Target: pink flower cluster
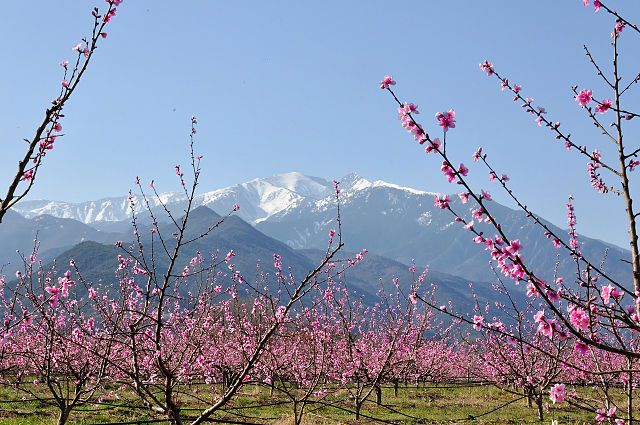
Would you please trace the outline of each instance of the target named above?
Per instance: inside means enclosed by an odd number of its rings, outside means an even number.
[[[593,3],[594,8],[594,12],[598,12],[600,9],[602,5],[600,1],[601,0],[594,0]],[[590,0],[583,0],[583,2],[584,6],[588,6],[590,2],[588,1]]]
[[[545,316],[544,311],[541,310],[534,314],[533,319],[534,317],[534,322],[538,324],[537,332],[552,339],[554,331],[560,330],[559,326],[555,320],[547,320]]]
[[[622,31],[624,30],[625,26],[624,22],[619,19],[618,19],[611,34],[611,37],[615,39],[619,37]]]
[[[563,384],[556,384],[551,388],[550,393],[550,398],[553,403],[563,403],[566,397],[566,392],[565,385]]]
[[[436,195],[434,198],[434,206],[435,206],[441,209],[446,209],[449,207],[449,203],[451,202],[449,195],[439,195],[441,196]]]
[[[507,244],[499,235],[492,239],[478,234],[473,240],[479,244],[484,244],[487,249],[491,250],[491,258],[497,262],[498,268],[504,275],[517,281],[525,279],[525,271],[520,263],[521,254],[522,246],[519,240],[514,240]],[[473,217],[480,221],[485,213],[483,209],[477,209],[473,211]],[[483,220],[488,221],[488,217]]]
[[[605,304],[609,304],[611,300],[612,297],[616,300],[620,299],[624,295],[622,291],[615,287],[611,285],[608,285],[601,288],[601,295],[602,299]]]
[[[573,249],[579,254],[579,248],[580,246],[577,237],[577,233],[575,228],[576,224],[576,220],[575,209],[573,205],[573,196],[569,196],[569,200],[566,205],[567,211],[567,222],[570,228],[568,232],[570,238],[569,242],[569,246]]]
[[[438,112],[435,116],[438,122],[438,125],[440,125],[445,133],[447,132],[449,128],[455,128],[455,112],[452,108],[447,112]]]
[[[597,112],[602,114],[607,112],[612,106],[612,100],[610,99],[606,99],[601,102],[600,102],[596,108]]]
[[[480,68],[482,71],[487,73],[487,76],[490,76],[494,74],[493,65],[487,60],[484,61],[484,62],[480,64]]]
[[[399,119],[401,120],[402,125],[407,131],[413,135],[414,139],[422,144],[427,140],[427,135],[419,124],[413,119],[412,114],[419,114],[417,106],[412,103],[405,102],[403,105],[398,108]]]
[[[380,83],[380,88],[383,89],[387,89],[391,86],[396,84],[396,82],[394,81],[392,76],[387,75],[387,76],[384,77]]]
[[[44,290],[51,295],[49,302],[52,307],[55,307],[58,303],[59,296],[68,297],[69,293],[69,287],[75,285],[75,281],[71,280],[71,273],[68,269],[62,277],[58,277],[58,283],[60,287],[53,285],[47,285]]]
[[[575,326],[578,330],[587,330],[591,322],[589,315],[582,307],[571,306],[569,310],[569,317],[571,324]]]
[[[592,90],[584,89],[586,90],[583,90],[576,96],[576,100],[581,107],[584,107],[589,104],[592,100]]]
[[[597,409],[595,419],[598,423],[607,422],[614,418],[615,425],[624,425],[625,421],[620,418],[615,418],[616,416],[617,408],[614,406],[608,409],[604,408]]]

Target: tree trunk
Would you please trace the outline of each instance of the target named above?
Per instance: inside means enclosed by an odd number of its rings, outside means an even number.
[[[300,425],[302,420],[302,416],[298,411],[298,402],[294,400],[293,404],[294,420],[294,424],[296,425]]]
[[[376,403],[379,405],[383,404],[382,403],[382,390],[379,384],[375,386],[376,398]]]
[[[536,394],[536,401],[538,417],[538,421],[543,421],[544,419],[543,401],[542,392],[540,394]]]
[[[633,371],[632,373],[633,364],[632,359],[628,357],[628,363],[627,365],[629,370],[627,380],[627,385],[626,383],[627,389],[627,424],[633,424]]]
[[[57,423],[59,425],[65,425],[67,422],[69,418],[72,409],[70,406],[67,406],[60,408],[60,411]]]
[[[398,380],[395,380],[393,381],[394,397],[398,397]]]

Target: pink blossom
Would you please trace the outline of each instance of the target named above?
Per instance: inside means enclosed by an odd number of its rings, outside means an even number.
[[[561,293],[561,290],[556,291],[549,289],[547,289],[545,293],[546,293],[547,297],[551,302],[555,302],[559,301]]]
[[[474,152],[473,157],[474,162],[479,160],[482,156],[482,147],[480,147]]]
[[[592,100],[592,90],[583,90],[576,96],[576,100],[581,107],[583,107],[590,103]]]
[[[474,325],[474,329],[478,331],[481,330],[484,324],[484,317],[479,315],[474,315],[473,320]]]
[[[484,212],[484,209],[480,208],[479,208],[472,210],[472,217],[477,220],[480,221],[482,220]]]
[[[406,116],[410,114],[419,114],[419,112],[416,105],[412,103],[405,102],[403,105],[398,108],[399,115],[401,118]]]
[[[468,202],[470,194],[467,192],[462,192],[464,193],[459,193],[458,196],[463,204],[465,204]]]
[[[616,24],[612,33],[611,32],[611,37],[614,38],[620,37],[619,36],[625,27],[625,25],[622,21],[618,19],[616,22]]]
[[[454,170],[447,161],[443,161],[441,168],[441,170],[450,183],[454,181],[456,177],[455,175],[455,171]]]
[[[535,323],[539,323],[545,320],[544,313],[543,309],[542,311],[541,309],[540,311],[536,312],[533,317]]]
[[[235,250],[230,250],[226,255],[224,261],[228,263],[231,259],[232,258],[236,255],[234,251]]]
[[[89,288],[88,290],[88,294],[89,298],[94,300],[97,299],[98,296],[97,293],[94,288]]]
[[[574,350],[578,353],[582,355],[583,355],[587,354],[588,350],[588,346],[582,341],[576,341],[575,345],[574,346]]]
[[[547,338],[552,338],[554,330],[553,326],[553,322],[541,321],[538,325],[538,327],[537,332],[541,333],[543,335],[549,337]]]
[[[597,112],[602,114],[607,112],[612,106],[612,100],[610,99],[604,99],[596,108]]]
[[[434,140],[430,141],[428,145],[426,146],[425,151],[426,153],[430,153],[435,150],[436,152],[441,146],[441,142],[439,138],[435,138]]]
[[[396,84],[396,82],[394,81],[392,76],[388,75],[386,75],[380,83],[380,88],[383,89],[387,89],[391,86]]]
[[[436,206],[441,209],[446,209],[449,207],[450,197],[447,195],[440,196],[436,195],[434,198],[434,206]]]
[[[609,418],[613,418],[616,413],[617,409],[615,406],[607,410],[606,408],[601,408],[596,410],[596,415],[595,420],[598,422],[604,422],[608,420]]]
[[[601,0],[594,0],[593,4],[594,6],[594,12],[598,12],[600,9],[602,5],[600,1]],[[584,7],[589,5],[589,0],[583,0]]]
[[[486,72],[488,76],[490,76],[494,74],[493,65],[487,60],[484,61],[484,62],[480,64],[480,69],[484,72]]]
[[[550,398],[553,403],[560,403],[564,402],[566,395],[565,385],[563,384],[556,384],[551,388],[550,393]]]
[[[21,179],[23,181],[31,181],[33,178],[34,173],[33,169],[28,169],[30,170],[25,171],[22,176]]]
[[[439,125],[444,128],[443,129],[445,133],[450,128],[455,128],[455,110],[451,109],[447,112],[439,112],[435,115]]]
[[[602,287],[601,292],[601,296],[603,300],[604,303],[606,304],[610,303],[611,293],[614,288],[612,285],[609,285],[607,286]]]
[[[612,291],[611,292],[611,296],[615,298],[616,299],[620,299],[624,294],[622,291],[617,288],[614,287]]]
[[[517,239],[510,242],[509,246],[504,249],[511,254],[513,256],[519,256],[519,251],[523,248],[519,239]]]
[[[577,328],[583,330],[588,329],[590,322],[589,316],[585,310],[581,307],[576,307],[574,306],[571,310],[569,314],[569,318],[571,323]]]
[[[286,311],[286,307],[284,306],[279,306],[276,311],[275,314],[277,321],[283,321],[284,317],[285,319]]]
[[[40,145],[41,149],[46,150],[51,150],[54,148],[54,144],[56,137],[55,135],[52,135],[43,140],[41,140]]]
[[[463,176],[467,176],[469,171],[469,169],[462,163],[461,162],[458,169],[458,173],[462,175]]]
[[[69,286],[71,286],[75,285],[75,281],[71,280],[71,273],[68,269],[63,276],[65,277],[59,277],[58,279],[58,283],[61,287],[60,292],[63,297],[67,297],[69,295],[68,290]]]
[[[61,292],[61,289],[57,287],[53,286],[45,286],[45,291],[50,294],[51,294],[51,299],[50,297],[49,302],[51,306],[55,306],[57,305],[59,296]]]

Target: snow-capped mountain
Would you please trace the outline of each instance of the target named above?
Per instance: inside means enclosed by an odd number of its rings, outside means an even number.
[[[343,235],[349,251],[357,251],[366,248],[375,253],[405,263],[415,260],[418,265],[428,265],[434,269],[476,280],[490,280],[496,278],[488,265],[490,259],[484,247],[471,243],[472,234],[454,221],[450,213],[433,206],[434,194],[378,180],[372,181],[353,173],[342,178],[340,198]],[[240,205],[239,216],[261,232],[296,249],[326,249],[329,230],[336,227],[336,206],[333,185],[329,181],[292,172],[254,180],[226,188],[200,194],[195,201],[196,206],[203,205],[221,214],[231,211],[235,203]],[[18,204],[15,210],[28,218],[43,214],[64,218],[72,218],[102,230],[121,231],[127,228],[129,202],[126,197],[105,199],[75,204],[55,201],[31,201]],[[525,248],[524,253],[542,277],[551,278],[559,261],[559,273],[569,275],[574,272],[572,261],[554,249],[542,231],[523,213],[492,202],[492,211],[509,237],[521,240]],[[606,267],[618,279],[625,280],[629,273],[623,261],[630,255],[626,250],[599,241],[581,237],[583,254],[596,264],[600,262],[606,250],[608,259]],[[161,195],[161,201],[178,214],[184,209],[184,194],[168,193]],[[469,214],[476,207],[470,203],[463,205],[455,198],[452,205],[457,212]],[[477,223],[476,228],[493,235],[494,231]],[[560,236],[567,233],[549,223],[550,227]],[[160,200],[151,200],[153,206],[159,207]],[[104,226],[120,223],[120,228]]]
[[[220,189],[198,195],[194,202],[196,206],[204,205],[221,213],[225,213],[233,208],[234,204],[242,205],[238,215],[246,221],[254,224],[264,220],[273,215],[295,206],[307,199],[323,199],[332,193],[332,183],[320,178],[306,176],[295,172],[291,172],[260,179],[256,179],[230,187]],[[25,201],[17,205],[14,210],[27,218],[46,214],[61,218],[69,218],[88,224],[95,224],[128,220],[131,214],[130,202],[127,196],[76,203],[46,200]],[[160,195],[160,199],[148,198],[152,207],[157,208],[162,203],[177,211],[183,208],[186,199],[184,193],[165,193]],[[136,212],[142,211],[144,207],[140,199],[134,196]]]
[[[320,207],[334,203],[334,191],[332,183],[321,178],[308,176],[295,172],[289,172],[268,177],[255,179],[241,184],[200,194],[195,198],[195,206],[206,206],[220,213],[225,213],[233,209],[234,204],[239,204],[241,208],[238,214],[244,220],[255,225],[277,215],[296,208],[305,203],[315,203]],[[128,220],[131,214],[131,205],[127,196],[75,203],[61,201],[43,200],[24,201],[15,206],[14,210],[26,218],[31,218],[45,214],[60,218],[74,219],[86,224],[96,224]],[[349,174],[341,180],[344,198],[363,190],[373,188],[388,188],[418,195],[432,195],[429,193],[403,187],[379,180],[372,182],[354,174]],[[159,199],[148,198],[152,208],[158,208],[162,203],[177,211],[183,208],[186,200],[184,193],[162,193]],[[144,207],[140,199],[134,195],[135,211],[140,212]]]

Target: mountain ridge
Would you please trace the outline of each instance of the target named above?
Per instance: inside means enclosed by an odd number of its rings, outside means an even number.
[[[433,199],[437,193],[419,190],[379,180],[369,180],[352,172],[341,179],[340,206],[343,234],[348,250],[357,251],[365,247],[372,252],[406,264],[412,262],[473,280],[491,280],[496,277],[488,266],[490,257],[483,248],[472,243],[472,234],[454,221],[451,214],[434,206]],[[263,233],[296,249],[323,249],[329,230],[337,227],[336,219],[337,209],[333,184],[327,180],[294,172],[270,176],[197,195],[194,206],[204,205],[222,214],[232,210],[235,204],[241,205],[237,215]],[[552,279],[557,272],[568,277],[573,273],[573,261],[561,251],[556,251],[542,229],[533,223],[526,214],[492,201],[489,207],[511,239],[520,239],[524,246],[525,259],[530,260],[535,272],[544,279]],[[122,199],[106,198],[79,204],[48,201],[27,201],[17,205],[15,210],[30,218],[45,211],[65,216],[77,213],[77,218],[88,220],[106,218],[88,223],[98,228],[121,231],[129,227]],[[607,252],[610,259],[605,266],[617,280],[626,281],[631,273],[622,263],[629,257],[629,251],[605,242],[581,236],[583,254],[597,265]],[[184,194],[161,194],[162,201],[174,212],[179,213],[185,208]],[[450,205],[461,214],[469,217],[476,206],[472,202],[463,205],[456,195]],[[547,221],[543,220],[560,238],[567,238],[566,231]],[[475,227],[489,235],[496,233],[487,224],[477,223]],[[121,221],[106,221],[111,217],[126,217]],[[99,203],[106,209],[96,210]]]

